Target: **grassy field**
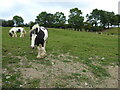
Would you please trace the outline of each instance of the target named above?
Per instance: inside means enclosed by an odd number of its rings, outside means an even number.
[[[3,82],[3,88],[21,88],[19,87],[28,88],[97,88],[102,88],[100,87],[106,88],[110,87],[111,88],[117,88],[118,86],[118,81],[117,83],[118,75],[118,36],[116,33],[114,36],[109,34],[109,35],[105,33],[112,33],[108,31],[104,32],[102,35],[89,32],[80,32],[69,30],[54,29],[50,28],[49,31],[49,37],[48,42],[46,48],[47,52],[47,56],[43,59],[38,59],[36,58],[37,54],[37,49],[31,49],[30,47],[29,28],[25,28],[26,32],[27,30],[27,35],[23,38],[18,37],[16,38],[12,38],[8,35],[9,27],[3,27],[2,30],[2,62],[3,72],[2,76]],[[119,30],[117,29],[112,29],[112,32],[116,32]]]
[[[110,28],[112,29],[108,29],[103,32],[103,34],[112,35],[118,35],[119,33],[118,32],[118,28]]]

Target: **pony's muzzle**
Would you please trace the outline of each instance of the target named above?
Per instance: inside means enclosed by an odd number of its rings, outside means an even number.
[[[34,46],[31,46],[32,49],[34,49]]]

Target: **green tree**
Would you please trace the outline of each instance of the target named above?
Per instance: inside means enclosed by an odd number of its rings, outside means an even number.
[[[60,12],[56,12],[54,15],[55,20],[55,24],[65,24],[66,20],[66,16],[64,16],[64,13]]]
[[[15,26],[21,26],[25,24],[23,23],[24,21],[22,17],[21,16],[17,16],[17,15],[13,17],[13,19]]]
[[[85,31],[90,31],[90,30],[92,26],[89,22],[84,22],[84,27]]]
[[[2,23],[2,26],[5,27],[7,26],[7,21],[3,19],[0,19],[0,23]]]
[[[14,25],[14,21],[13,20],[9,20],[8,19],[7,24],[9,27],[13,27]]]
[[[101,10],[100,17],[100,22],[101,22],[103,27],[105,28],[107,25],[108,28],[113,25],[115,25],[117,18],[114,13],[115,12],[110,12]]]
[[[42,12],[37,16],[36,17],[35,22],[41,24],[41,25],[46,24],[46,18],[47,12]]]
[[[38,16],[36,16],[35,22],[40,24],[41,25],[51,27],[52,25],[52,23],[53,25],[55,20],[54,19],[54,15],[50,13],[45,12],[41,12]]]
[[[55,21],[54,16],[54,15],[50,13],[46,15],[45,22],[46,26],[51,27],[53,26],[51,25],[53,25]]]
[[[118,19],[116,15],[113,15],[110,20],[110,25],[112,26],[113,25],[117,25]]]
[[[65,17],[64,13],[60,12],[56,12],[54,15],[54,19],[55,23],[54,21],[54,27],[59,28],[65,28],[66,16]]]
[[[89,16],[87,13],[86,18],[87,16],[87,22],[91,23],[91,25],[96,27],[96,25],[97,27],[99,22],[100,24],[100,10],[96,9],[95,8],[92,12],[92,14],[91,12]]]
[[[83,25],[84,17],[80,15],[82,15],[81,9],[80,11],[78,8],[72,8],[74,9],[70,9],[70,13],[69,17],[68,22],[72,27],[73,28],[75,29],[73,30],[80,30],[81,32]]]
[[[87,21],[91,23],[92,27],[102,26],[104,28],[108,27],[108,28],[113,25],[115,25],[117,19],[114,13],[115,12],[110,12],[102,10],[94,9],[92,12],[92,14],[91,12],[89,16],[87,13],[86,18],[87,16]]]
[[[109,21],[108,20],[107,12],[102,10],[100,12],[100,19],[101,25],[102,27],[103,25],[104,29]]]
[[[118,14],[116,16],[117,20],[117,24],[119,28],[120,22],[120,15]]]

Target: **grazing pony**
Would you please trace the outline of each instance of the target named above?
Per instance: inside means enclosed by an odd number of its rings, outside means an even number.
[[[20,34],[21,32],[20,37],[24,37],[26,33],[27,32],[23,29],[25,28],[19,27],[14,27],[9,30],[9,35],[12,37],[17,37],[17,34],[16,33],[20,32]]]
[[[30,33],[31,47],[32,48],[34,49],[35,45],[37,46],[38,52],[37,58],[43,58],[44,55],[46,55],[46,50],[45,49],[46,43],[48,36],[48,31],[45,27],[41,26],[38,25],[40,24],[36,24],[31,28]]]

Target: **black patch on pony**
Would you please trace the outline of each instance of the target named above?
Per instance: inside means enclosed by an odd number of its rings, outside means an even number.
[[[20,32],[21,30],[19,28],[17,32]]]
[[[30,28],[31,30],[33,26],[30,26]]]
[[[11,38],[14,33],[14,31],[12,31],[8,34],[11,36]]]
[[[43,45],[41,46],[44,47],[44,37],[45,35],[43,31],[41,29],[38,33],[38,28],[34,29],[33,31],[31,31],[30,35],[30,39],[31,41],[32,34],[36,34],[37,35],[35,39],[35,45],[39,46],[39,44]]]
[[[11,32],[14,33],[14,31]]]
[[[12,38],[12,33],[10,33],[9,34]]]

